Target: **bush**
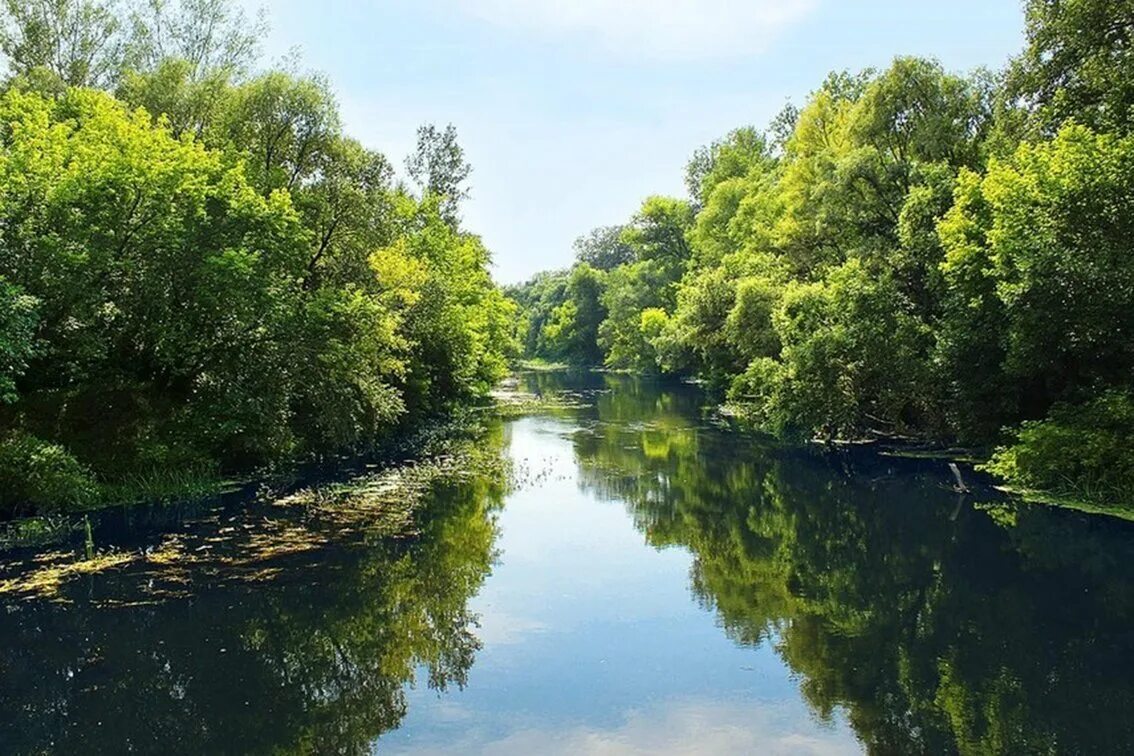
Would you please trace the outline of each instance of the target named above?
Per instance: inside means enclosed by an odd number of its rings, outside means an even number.
[[[1134,504],[1134,449],[1129,442],[1134,430],[1134,396],[1126,392],[1111,391],[1088,403],[1079,405],[1061,404],[1053,408],[1045,420],[1025,423],[1016,431],[1013,443],[998,449],[984,469],[1000,477],[1013,487],[1046,492],[1107,504]]]
[[[779,362],[769,357],[761,357],[753,360],[744,372],[734,378],[728,393],[729,400],[740,409],[745,417],[763,430],[777,435],[788,436],[798,435],[798,429],[792,428],[790,419],[779,410],[783,404],[782,392],[784,388],[785,372],[784,366]]]
[[[74,510],[92,502],[96,489],[90,473],[63,447],[23,433],[15,433],[0,442],[0,512],[8,516],[25,514],[31,512],[48,513]]]

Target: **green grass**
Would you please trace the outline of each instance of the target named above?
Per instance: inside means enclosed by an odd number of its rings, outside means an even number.
[[[81,520],[62,515],[36,517],[11,521],[0,525],[0,551],[16,548],[41,547],[65,540]]]
[[[230,490],[237,485],[235,481],[223,479],[210,470],[190,469],[180,470],[155,470],[145,473],[129,475],[121,480],[99,484],[96,503],[90,508],[137,504],[144,502],[170,503],[208,497]]]

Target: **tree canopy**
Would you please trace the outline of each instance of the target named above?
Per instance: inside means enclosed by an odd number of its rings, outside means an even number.
[[[49,448],[76,464],[59,469],[94,486],[156,470],[194,470],[210,476],[283,461],[369,450],[419,419],[485,392],[502,376],[511,348],[513,309],[489,276],[490,255],[478,238],[459,227],[459,206],[469,170],[453,129],[422,128],[410,176],[421,180],[416,194],[397,183],[390,161],[345,134],[329,82],[287,70],[252,71],[257,26],[225,0],[152,2],[132,7],[94,0],[41,0],[7,4],[1,41],[12,73],[0,97],[0,458],[0,481],[18,477],[22,450]],[[8,513],[35,510],[33,494],[2,491],[0,500]]]

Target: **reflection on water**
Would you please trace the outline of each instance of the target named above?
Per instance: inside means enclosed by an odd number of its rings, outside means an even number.
[[[160,601],[130,602],[140,591],[136,569],[83,577],[66,594],[73,603],[9,602],[0,622],[0,752],[202,752],[781,753],[1121,753],[1134,746],[1134,528],[1122,522],[947,492],[948,472],[941,464],[784,449],[716,424],[697,391],[614,377],[535,374],[524,379],[547,396],[570,388],[586,399],[496,428],[482,443],[516,460],[519,485],[507,487],[500,470],[434,487],[411,538],[369,533],[289,554],[262,581],[234,582],[188,574],[190,589]]]
[[[405,688],[420,672],[434,691],[463,686],[479,645],[467,604],[490,572],[503,482],[498,476],[433,487],[418,518],[413,537],[392,537],[373,530],[333,529],[313,509],[251,506],[202,512],[176,526],[185,532],[161,537],[206,544],[188,551],[189,564],[155,562],[151,551],[125,569],[89,576],[65,587],[65,604],[41,600],[8,603],[0,621],[0,753],[364,753],[378,735],[398,726],[406,712]],[[264,565],[268,578],[231,569],[225,550],[241,556],[249,542],[274,538]],[[153,540],[151,532],[130,530],[121,537],[133,541]],[[154,582],[181,583],[179,593],[152,590]],[[483,442],[499,447],[505,442],[499,428]],[[339,540],[326,544],[329,532]]]

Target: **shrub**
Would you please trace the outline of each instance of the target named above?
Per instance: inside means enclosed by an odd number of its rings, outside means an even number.
[[[1134,396],[1126,392],[1111,391],[1083,405],[1062,404],[1055,406],[1044,420],[1024,423],[1016,432],[1012,443],[998,449],[984,469],[1002,478],[1012,486],[1080,498],[1106,504],[1134,504],[1134,449],[1129,442],[1134,430]]]
[[[95,495],[95,485],[89,472],[63,447],[23,433],[15,433],[0,441],[0,512],[10,516],[25,514],[29,512],[46,513],[76,510],[91,502]]]

